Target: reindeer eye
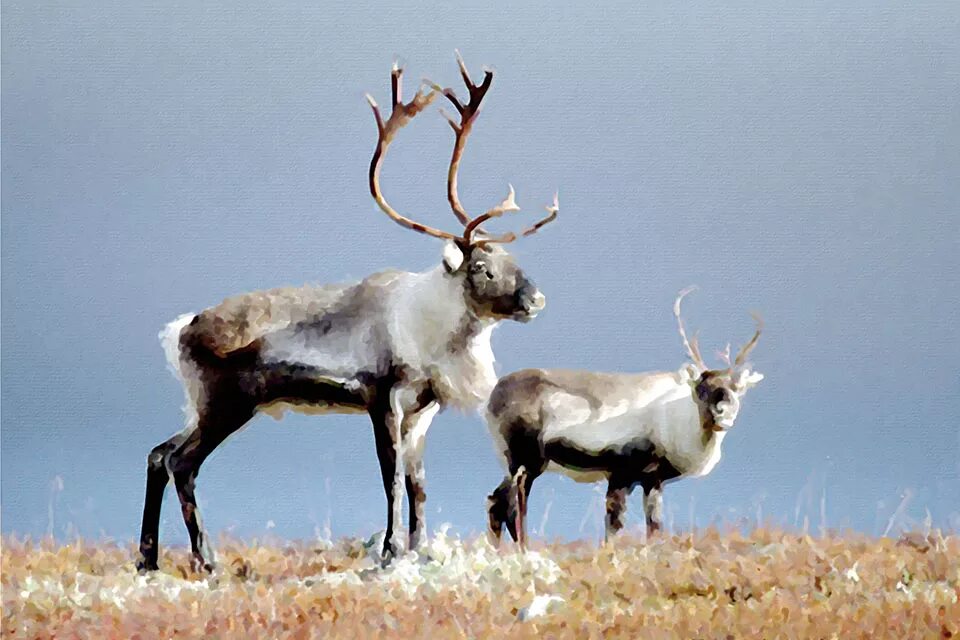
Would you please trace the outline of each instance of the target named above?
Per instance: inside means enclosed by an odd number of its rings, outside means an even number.
[[[727,399],[727,391],[722,388],[714,390],[714,391],[711,395],[711,403],[715,405],[719,404]]]

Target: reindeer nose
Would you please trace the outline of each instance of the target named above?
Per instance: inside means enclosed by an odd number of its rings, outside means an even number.
[[[535,315],[545,307],[545,296],[539,290],[534,287],[529,287],[521,290],[518,301],[520,309],[526,314],[530,316]]]
[[[546,301],[545,295],[541,293],[538,289],[533,295],[531,305],[535,310],[540,311],[545,307]]]

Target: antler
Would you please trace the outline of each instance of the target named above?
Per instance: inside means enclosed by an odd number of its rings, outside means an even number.
[[[697,341],[696,333],[692,340],[688,340],[681,317],[680,310],[682,298],[697,288],[691,285],[680,292],[674,303],[674,314],[677,320],[680,334],[685,348],[695,364],[704,370],[708,369],[702,358]],[[763,326],[762,320],[757,313],[751,313],[757,325],[756,331],[750,340],[739,351],[736,357],[731,362],[729,342],[723,351],[718,352],[718,356],[724,361],[731,372],[745,364],[748,355],[756,345],[761,334]]]
[[[674,306],[674,314],[677,320],[679,330],[684,346],[693,362],[702,370],[708,369],[700,353],[696,333],[693,340],[688,340],[680,312],[681,302],[684,297],[697,288],[694,286],[690,286],[681,291],[675,301]]]
[[[382,211],[401,226],[438,238],[456,240],[458,236],[417,222],[398,213],[383,197],[379,183],[379,175],[384,156],[397,131],[404,126],[414,117],[434,101],[437,95],[434,90],[425,95],[421,86],[409,103],[402,103],[401,90],[402,70],[395,62],[391,75],[392,100],[390,117],[384,122],[377,103],[370,94],[366,96],[375,116],[378,129],[378,142],[370,164],[369,175],[369,186],[371,194]]]
[[[462,225],[466,226],[472,221],[460,202],[457,188],[458,172],[466,142],[479,111],[480,104],[492,84],[493,72],[488,69],[484,69],[484,77],[479,86],[473,83],[459,51],[455,51],[456,57],[460,72],[468,91],[469,98],[466,104],[459,100],[452,88],[441,89],[437,88],[453,105],[460,116],[459,124],[446,113],[441,111],[455,133],[455,142],[448,171],[447,184],[447,198],[453,212]]]
[[[539,229],[557,218],[559,210],[558,193],[555,193],[553,203],[545,208],[550,214],[522,232],[522,236],[529,236],[535,234]]]
[[[545,208],[550,214],[522,231],[520,235],[526,237],[534,234],[541,228],[558,217],[559,207],[558,198],[558,194],[555,194],[553,203]],[[507,243],[515,241],[518,236],[511,232],[497,237],[487,238],[483,238],[473,243],[479,246],[495,243]],[[514,193],[511,185],[508,200],[512,200]],[[479,218],[483,218],[488,214],[484,214]],[[496,217],[501,214],[499,213],[494,216],[488,217]],[[489,218],[485,218],[482,222]]]
[[[732,371],[734,366],[731,359],[731,346],[728,342],[723,351],[717,351],[718,357],[726,363],[728,367],[728,370]]]
[[[482,246],[487,244],[513,242],[518,236],[512,232],[497,236],[487,236],[474,240],[474,234],[486,233],[479,225],[505,213],[519,210],[512,185],[507,196],[501,203],[475,218],[471,218],[462,207],[457,192],[457,175],[465,144],[482,101],[492,82],[493,72],[486,69],[483,81],[478,86],[472,82],[462,57],[457,51],[457,61],[469,94],[469,101],[465,104],[458,99],[452,89],[442,89],[436,84],[424,81],[432,90],[425,95],[421,86],[409,103],[403,103],[401,95],[401,82],[403,70],[394,64],[391,75],[392,100],[390,117],[384,121],[376,102],[370,94],[366,96],[374,113],[378,129],[378,142],[371,161],[369,173],[369,186],[371,194],[382,211],[401,226],[438,238],[456,241],[466,245]],[[383,197],[379,183],[379,175],[383,160],[396,132],[433,102],[438,94],[442,94],[451,101],[461,117],[459,124],[444,113],[456,135],[454,149],[448,173],[448,200],[455,215],[464,226],[464,232],[459,236],[415,221],[397,212]],[[559,210],[558,199],[555,195],[553,204],[547,207],[549,215],[521,233],[525,236],[531,235],[556,218]]]
[[[463,237],[464,241],[469,244],[473,233],[478,230],[478,227],[489,219],[499,217],[507,212],[516,211],[520,209],[515,200],[515,192],[513,186],[508,184],[509,192],[506,198],[498,205],[477,217],[467,222]],[[517,238],[514,233],[508,233],[501,236],[493,238],[485,238],[475,243],[507,242],[511,242]]]
[[[459,123],[446,112],[441,111],[455,133],[455,143],[448,171],[447,190],[448,201],[455,216],[465,227],[464,240],[469,243],[475,232],[486,233],[479,226],[492,218],[498,217],[507,212],[520,210],[515,201],[515,193],[513,187],[509,184],[509,193],[506,199],[497,206],[472,219],[462,206],[457,190],[458,172],[468,136],[479,112],[480,105],[492,83],[493,71],[484,68],[484,77],[479,85],[473,82],[465,63],[459,51],[455,51],[460,73],[467,88],[469,98],[466,103],[460,100],[452,88],[441,88],[437,85],[431,84],[433,88],[441,93],[450,101],[460,116]],[[551,214],[524,230],[521,235],[528,236],[533,234],[546,224],[556,219],[559,209],[558,198],[555,194],[554,203],[546,208]],[[500,236],[482,238],[473,243],[479,245],[514,242],[518,236],[513,233],[507,233]]]
[[[756,330],[752,338],[739,351],[734,361],[734,366],[738,367],[744,364],[748,355],[757,343],[763,328],[763,322],[761,317],[755,313],[751,313],[752,318],[753,317],[756,324]]]

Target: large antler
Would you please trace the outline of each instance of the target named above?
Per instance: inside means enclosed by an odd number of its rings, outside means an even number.
[[[688,340],[685,330],[680,311],[682,299],[696,288],[695,286],[690,286],[681,291],[675,301],[673,310],[677,321],[679,330],[684,346],[692,361],[696,365],[703,371],[708,369],[701,355],[699,348],[696,333],[693,340]]]
[[[462,244],[480,246],[492,243],[510,243],[519,237],[513,232],[497,236],[483,236],[474,241],[473,234],[486,234],[479,226],[491,219],[519,209],[515,199],[514,189],[510,185],[508,195],[501,203],[475,218],[469,217],[460,203],[457,191],[457,175],[466,141],[483,99],[492,82],[492,71],[486,70],[482,83],[476,86],[470,78],[466,66],[458,52],[457,60],[470,97],[466,104],[462,103],[451,89],[443,89],[436,85],[425,81],[431,88],[431,92],[424,94],[422,85],[409,103],[403,103],[401,93],[401,82],[403,70],[394,64],[391,75],[392,100],[390,117],[384,121],[376,101],[367,93],[367,99],[374,113],[378,129],[378,140],[369,169],[369,186],[371,194],[382,211],[401,226],[438,238],[458,241]],[[398,130],[432,103],[440,92],[453,103],[461,117],[459,124],[445,114],[456,135],[454,149],[448,174],[448,200],[457,218],[464,226],[463,235],[457,235],[417,222],[397,212],[382,195],[379,183],[380,170],[388,148]],[[523,231],[522,235],[529,236],[556,218],[559,210],[558,200],[556,195],[553,204],[547,208],[549,215]]]
[[[458,240],[459,236],[422,224],[400,214],[386,201],[382,194],[379,183],[379,176],[384,156],[397,131],[404,126],[414,117],[434,101],[437,95],[434,90],[425,95],[421,86],[409,103],[402,103],[401,91],[402,69],[394,64],[391,75],[392,100],[390,117],[384,122],[377,103],[370,94],[366,96],[374,113],[378,129],[378,142],[369,168],[369,186],[371,194],[383,212],[399,224],[404,227],[442,239]]]

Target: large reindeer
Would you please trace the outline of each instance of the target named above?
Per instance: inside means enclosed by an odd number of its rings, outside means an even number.
[[[421,273],[384,271],[350,284],[275,289],[238,295],[197,314],[188,314],[169,324],[160,335],[170,363],[184,383],[187,399],[187,428],[149,452],[138,569],[157,570],[159,520],[164,489],[172,477],[191,542],[193,566],[210,571],[215,561],[197,509],[195,482],[202,463],[221,442],[260,412],[274,413],[289,409],[312,413],[368,413],[372,422],[388,509],[383,553],[386,561],[400,551],[399,526],[405,482],[409,500],[409,547],[418,546],[424,526],[424,473],[422,459],[424,438],[433,417],[442,407],[475,408],[483,402],[496,382],[490,338],[492,329],[502,320],[530,321],[544,306],[545,298],[501,245],[517,239],[513,233],[493,237],[481,228],[482,223],[517,209],[512,188],[504,202],[476,217],[466,214],[457,193],[457,175],[465,144],[494,75],[487,69],[480,85],[473,83],[459,54],[457,60],[470,97],[462,102],[453,91],[430,84],[405,104],[401,96],[402,69],[393,65],[391,115],[385,119],[373,98],[367,95],[376,120],[378,140],[369,168],[369,189],[380,210],[401,226],[445,241],[441,265]],[[383,196],[378,178],[387,149],[398,131],[439,96],[444,95],[455,107],[459,121],[445,114],[456,136],[447,178],[447,199],[464,230],[458,235],[418,223],[396,211]],[[529,236],[558,216],[556,197],[548,215],[522,233]]]
[[[627,497],[636,485],[642,486],[648,535],[661,529],[662,485],[679,478],[707,475],[721,459],[721,443],[737,417],[744,394],[764,377],[750,369],[745,360],[759,339],[761,328],[759,318],[756,332],[731,362],[729,344],[723,356],[727,367],[711,370],[702,359],[696,337],[688,341],[680,313],[681,300],[692,289],[686,289],[675,299],[674,310],[683,344],[691,361],[677,371],[633,374],[533,369],[518,371],[500,379],[490,397],[487,409],[488,423],[508,474],[487,500],[490,532],[495,542],[499,542],[504,524],[515,541],[525,544],[527,500],[534,480],[546,470],[560,471],[581,482],[607,481],[606,506],[606,536],[622,529]]]

